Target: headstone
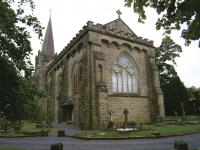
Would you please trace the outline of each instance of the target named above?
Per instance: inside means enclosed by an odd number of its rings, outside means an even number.
[[[196,113],[196,105],[197,104],[193,103],[193,107],[194,111],[193,109],[194,113]]]
[[[182,101],[181,103],[182,115],[182,121],[185,121],[186,119],[186,115],[185,117],[186,114],[184,109],[184,105]]]
[[[123,112],[125,117],[124,128],[127,128],[128,126],[128,113],[129,113],[127,109],[126,108]]]
[[[64,137],[65,135],[65,130],[58,130],[58,137]]]
[[[113,122],[113,118],[112,115],[113,117],[113,112],[111,111],[108,112],[109,116],[109,122]]]
[[[114,127],[113,116],[112,118],[113,113],[114,112],[110,111],[107,113],[109,114],[109,118],[108,129],[110,129]]]
[[[178,114],[176,110],[174,112],[175,117],[177,118],[178,116]]]

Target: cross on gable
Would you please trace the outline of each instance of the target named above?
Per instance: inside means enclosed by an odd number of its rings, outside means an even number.
[[[119,19],[122,13],[120,10],[117,10],[116,12],[118,15],[118,17]]]

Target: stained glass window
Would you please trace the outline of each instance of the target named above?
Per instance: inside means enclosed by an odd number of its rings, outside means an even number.
[[[113,67],[112,82],[112,91],[115,93],[137,93],[138,89],[137,81],[136,76],[136,71],[133,64],[133,60],[126,54],[120,54],[118,58],[116,60]]]

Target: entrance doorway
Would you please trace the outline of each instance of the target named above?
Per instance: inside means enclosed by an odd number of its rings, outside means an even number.
[[[63,121],[68,123],[72,123],[73,121],[73,105],[65,105],[61,108],[63,108]]]

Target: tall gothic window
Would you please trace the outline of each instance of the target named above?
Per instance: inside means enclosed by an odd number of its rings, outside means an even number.
[[[73,77],[73,86],[74,92],[78,91],[79,78],[79,74],[78,65],[76,64],[74,68]]]
[[[116,60],[113,67],[112,74],[112,91],[115,93],[137,93],[138,89],[137,79],[136,75],[136,71],[133,64],[133,60],[128,55],[123,53],[124,54],[119,55],[119,56]]]
[[[97,79],[98,81],[102,81],[103,79],[103,69],[101,64],[99,64],[97,70],[98,68],[97,73]]]

